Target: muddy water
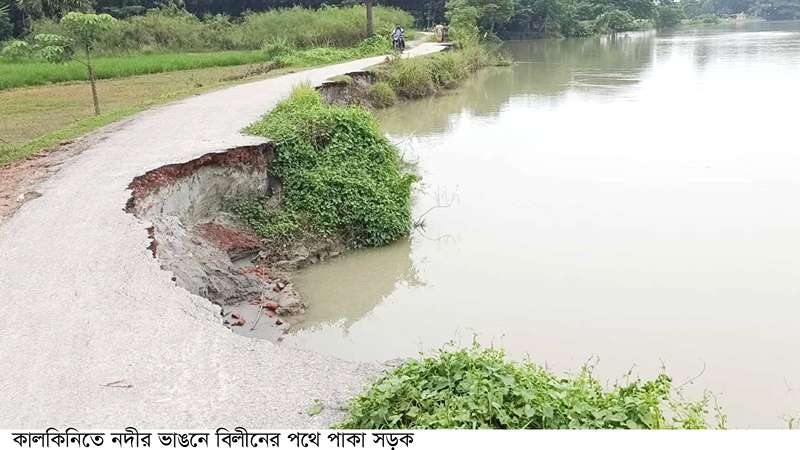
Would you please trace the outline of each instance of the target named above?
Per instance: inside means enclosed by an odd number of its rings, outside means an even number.
[[[483,71],[460,89],[438,98],[405,104],[380,115],[385,131],[400,144],[424,180],[414,207],[416,217],[441,204],[424,217],[425,227],[408,240],[386,248],[361,251],[309,268],[297,277],[297,286],[310,306],[308,319],[286,336],[286,343],[356,360],[379,360],[413,355],[453,340],[469,342],[474,334],[483,342],[504,345],[514,357],[528,356],[559,371],[573,370],[592,357],[598,358],[597,374],[612,381],[630,369],[650,377],[664,364],[679,384],[698,376],[686,389],[695,394],[707,388],[717,393],[734,427],[783,427],[781,416],[800,413],[800,150],[797,134],[800,105],[800,24],[785,23],[582,40],[514,42],[507,45],[519,64]]]

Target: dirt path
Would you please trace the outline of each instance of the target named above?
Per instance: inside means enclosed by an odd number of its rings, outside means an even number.
[[[209,152],[260,142],[257,138],[240,134],[238,130],[259,118],[301,82],[317,84],[329,77],[366,68],[381,61],[384,57],[374,57],[246,84],[195,97],[140,114],[124,122],[92,134],[84,151],[62,158],[55,173],[41,165],[45,179],[22,207],[0,226],[0,299],[4,310],[0,322],[0,428],[61,427],[102,428],[132,425],[145,428],[236,426],[287,428],[325,426],[342,414],[334,408],[362,387],[364,381],[379,370],[378,365],[362,365],[238,336],[221,325],[217,306],[174,285],[170,273],[161,270],[148,249],[147,224],[123,212],[131,179],[153,168],[194,158]],[[439,51],[439,45],[425,43],[406,53],[410,56]],[[321,414],[312,417],[304,412],[318,398],[326,406]]]

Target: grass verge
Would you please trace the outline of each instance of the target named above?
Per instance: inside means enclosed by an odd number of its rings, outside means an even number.
[[[347,420],[336,426],[340,428],[365,429],[436,429],[440,428],[551,429],[698,429],[709,427],[706,418],[712,405],[710,394],[695,402],[686,401],[673,393],[671,378],[663,373],[652,380],[630,379],[624,384],[616,384],[607,389],[592,374],[591,367],[583,367],[577,375],[570,377],[559,376],[531,362],[517,363],[508,361],[501,350],[481,348],[475,345],[468,349],[443,349],[431,356],[411,360],[385,375],[350,403]],[[725,417],[718,408],[713,408],[719,422],[717,426],[724,427]]]

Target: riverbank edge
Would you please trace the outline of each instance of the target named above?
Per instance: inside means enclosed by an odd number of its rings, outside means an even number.
[[[269,142],[262,145],[232,148],[218,153],[207,154],[187,162],[159,167],[135,178],[129,186],[132,193],[125,210],[149,222],[150,251],[178,285],[222,307],[223,324],[231,328],[244,327],[252,331],[257,327],[273,327],[264,333],[272,342],[281,342],[283,334],[302,321],[306,306],[291,282],[294,273],[305,267],[340,255],[354,249],[341,237],[326,237],[306,235],[301,239],[278,243],[257,235],[254,230],[233,216],[226,206],[244,198],[263,197],[273,199],[268,207],[274,210],[280,208],[282,184],[274,175],[275,145]],[[326,81],[315,87],[326,103],[333,105],[358,105],[372,107],[367,102],[369,89],[380,77],[376,72],[391,70],[393,62],[378,64],[367,71],[353,72],[337,77],[352,80],[345,85],[358,90],[355,96],[352,89],[340,89],[341,81]],[[436,95],[441,89],[453,88],[459,80],[453,80],[427,92],[428,96]],[[244,309],[258,308],[256,318],[247,323]],[[428,64],[440,54],[416,58]],[[222,177],[230,183],[225,187],[213,184]],[[178,216],[180,220],[165,220],[165,216]],[[480,67],[475,66],[463,76],[468,76]],[[434,73],[433,78],[444,79],[443,75]],[[447,58],[459,58],[451,53]]]

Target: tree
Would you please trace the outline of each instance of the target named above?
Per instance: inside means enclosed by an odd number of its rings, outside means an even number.
[[[77,12],[69,12],[61,19],[60,23],[69,36],[63,36],[51,34],[40,34],[34,37],[43,57],[48,61],[54,63],[61,63],[71,60],[77,61],[86,66],[91,87],[95,116],[100,114],[99,104],[96,87],[96,79],[91,57],[94,46],[103,33],[109,30],[114,26],[116,19],[107,14],[89,14]],[[76,57],[76,52],[79,48],[83,53],[83,58]]]
[[[658,28],[670,28],[679,25],[686,16],[683,9],[680,4],[664,1],[658,5],[657,10],[656,24]]]
[[[754,14],[767,20],[792,20],[800,18],[800,1],[796,0],[768,0],[766,1],[759,1],[750,9]]]
[[[70,11],[81,11],[90,9],[92,4],[91,0],[15,0],[19,8],[27,17],[35,19],[43,17],[58,20],[65,14]]]
[[[366,17],[367,21],[366,30],[367,36],[370,37],[374,35],[373,18],[373,0],[365,0],[366,8]]]
[[[14,27],[11,18],[11,4],[4,2],[0,2],[0,42],[1,42],[9,38],[13,35]]]
[[[446,16],[450,22],[451,30],[455,18],[456,26],[465,26],[465,29],[471,27],[473,22],[478,24],[485,30],[494,31],[496,25],[507,23],[514,14],[515,0],[448,0],[446,6]]]
[[[478,15],[478,9],[468,3],[468,0],[447,0],[445,16],[447,18],[449,26],[449,36],[451,40],[463,47],[477,45],[479,40]]]

